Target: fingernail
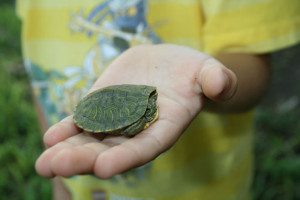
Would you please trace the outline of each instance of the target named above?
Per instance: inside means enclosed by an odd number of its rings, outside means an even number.
[[[224,81],[226,82],[223,90],[220,94],[219,96],[221,99],[221,100],[225,101],[231,99],[235,93],[237,88],[236,87],[234,83],[233,77],[231,75],[227,74],[231,72],[224,71],[223,75],[224,77]]]

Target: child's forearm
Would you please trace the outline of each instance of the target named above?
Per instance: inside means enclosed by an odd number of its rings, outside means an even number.
[[[214,102],[207,99],[205,106],[205,111],[218,112],[242,112],[247,110],[255,106],[264,94],[268,85],[270,77],[270,69],[269,60],[267,55],[236,54],[221,54],[216,57],[220,61],[227,67],[234,71],[237,77],[238,81],[238,86],[237,90],[235,94],[230,100],[223,102]]]

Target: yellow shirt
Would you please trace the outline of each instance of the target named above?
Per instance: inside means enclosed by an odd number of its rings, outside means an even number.
[[[84,95],[93,82],[110,62],[125,49],[136,44],[166,42],[190,46],[213,55],[220,52],[266,53],[295,44],[300,40],[300,0],[294,0],[148,0],[133,0],[129,1],[115,0],[102,1],[98,0],[18,0],[17,11],[23,22],[23,54],[27,70],[31,76],[33,89],[42,106],[48,123],[52,124],[72,112],[73,107],[81,96]],[[192,199],[221,200],[248,199],[252,174],[252,164],[253,114],[251,112],[242,114],[220,115],[202,113],[195,119],[174,147],[151,163],[121,175],[117,175],[109,180],[100,180],[92,176],[75,176],[64,180],[71,192],[74,199],[129,199],[133,200],[150,199],[194,200]]]

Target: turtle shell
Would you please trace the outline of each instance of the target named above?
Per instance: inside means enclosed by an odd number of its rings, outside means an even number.
[[[156,93],[156,88],[151,86],[141,85],[115,85],[97,90],[89,94],[80,101],[75,108],[73,117],[75,124],[86,131],[93,132],[113,133],[117,133],[134,123],[144,116],[148,106],[148,101],[151,94]]]

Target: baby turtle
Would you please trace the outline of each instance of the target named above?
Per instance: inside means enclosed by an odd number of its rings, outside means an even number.
[[[133,136],[145,129],[158,118],[157,95],[156,87],[144,85],[133,85],[125,84],[123,85],[115,85],[99,89],[89,94],[78,103],[75,109],[73,118],[76,125],[86,131],[96,133],[119,134],[129,136]]]

